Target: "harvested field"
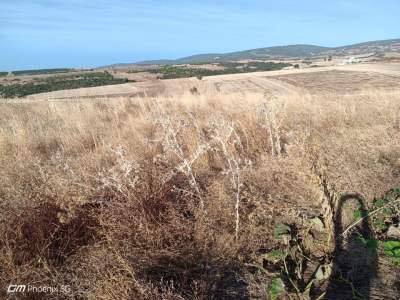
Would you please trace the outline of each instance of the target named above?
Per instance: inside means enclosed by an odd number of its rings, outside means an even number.
[[[333,93],[338,95],[349,94],[369,89],[376,90],[400,90],[400,76],[388,75],[389,74],[371,72],[331,70],[311,73],[289,74],[291,75],[276,76],[277,79],[285,82],[312,94],[325,93]]]
[[[272,96],[287,95],[301,95],[305,93],[316,94],[320,92],[325,93],[352,94],[367,90],[385,90],[396,91],[400,89],[400,63],[382,64],[366,64],[300,69],[250,73],[246,74],[236,74],[205,77],[201,80],[194,78],[190,78],[163,80],[151,80],[117,85],[61,91],[32,95],[24,99],[15,100],[15,102],[38,101],[55,99],[88,98],[102,98],[150,96],[170,97],[188,94],[196,88],[199,94],[209,96],[227,93],[260,93]]]

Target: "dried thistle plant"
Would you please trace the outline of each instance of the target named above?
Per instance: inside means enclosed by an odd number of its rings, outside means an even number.
[[[124,196],[127,197],[130,189],[134,189],[136,185],[139,180],[139,172],[140,166],[136,162],[126,159],[126,150],[120,145],[114,148],[111,146],[109,146],[109,150],[115,158],[115,164],[111,168],[105,169],[97,174],[98,175],[94,178],[99,184],[100,182],[99,188],[103,189],[107,189],[107,188],[119,193]]]
[[[271,147],[271,154],[273,157],[277,157],[281,156],[282,152],[281,126],[283,121],[283,117],[281,116],[284,112],[285,104],[284,102],[280,101],[276,98],[272,98],[260,104],[257,109],[261,119],[264,128],[268,130]]]
[[[189,118],[184,118],[184,116],[178,117],[171,117],[171,115],[162,109],[161,105],[158,104],[155,117],[156,123],[160,125],[163,131],[163,139],[162,144],[165,151],[172,153],[176,156],[181,163],[168,175],[167,180],[173,177],[178,172],[182,172],[188,179],[192,188],[193,188],[200,202],[200,207],[204,210],[205,205],[200,187],[196,179],[193,169],[193,164],[210,148],[210,144],[206,142],[199,126],[196,120],[192,114],[186,113]],[[184,129],[190,127],[196,129],[198,141],[197,146],[193,153],[187,153],[184,151],[185,147],[184,143],[179,136]]]
[[[223,172],[230,178],[231,187],[234,191],[235,207],[235,238],[238,239],[240,227],[240,212],[241,190],[242,185],[241,176],[241,172],[244,167],[250,165],[250,161],[245,158],[245,153],[243,145],[235,123],[227,119],[226,117],[220,115],[214,117],[211,122],[212,128],[212,139],[216,141],[216,145],[222,154],[223,159],[226,163],[226,168]]]

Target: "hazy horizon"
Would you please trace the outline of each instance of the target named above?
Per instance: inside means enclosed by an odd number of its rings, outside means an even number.
[[[209,0],[200,3],[192,1],[170,1],[166,4],[160,1],[137,1],[133,3],[123,0],[118,0],[111,3],[101,0],[90,0],[83,3],[77,0],[59,1],[52,0],[18,1],[7,0],[0,3],[0,41],[3,51],[3,58],[0,62],[0,70],[7,71],[25,69],[68,67],[92,67],[120,63],[130,63],[143,60],[162,59],[173,59],[203,53],[221,53],[273,46],[296,44],[310,44],[322,46],[333,47],[374,40],[399,38],[400,19],[396,16],[400,8],[400,3],[392,0],[376,1],[334,1],[328,4],[313,0],[299,2],[292,0],[266,3],[258,0],[229,2],[225,1],[214,2]]]

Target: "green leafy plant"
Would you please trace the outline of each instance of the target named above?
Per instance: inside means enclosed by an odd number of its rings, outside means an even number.
[[[384,222],[382,219],[377,219],[373,222],[373,226],[376,227],[374,228],[380,231],[384,231],[384,230],[388,229],[388,227]]]
[[[357,209],[354,213],[354,217],[357,221],[358,220],[360,219],[368,216],[368,212],[367,210]]]
[[[284,224],[277,224],[275,227],[274,231],[274,235],[277,239],[281,237],[281,236],[285,234],[289,234],[291,231],[290,227]]]
[[[393,258],[394,262],[396,265],[400,265],[400,241],[391,240],[383,243],[385,254]]]
[[[365,238],[361,235],[359,235],[358,240],[367,248],[373,251],[375,251],[377,250],[379,245],[379,241],[373,237]]]
[[[371,221],[375,234],[381,235],[385,233],[389,227],[397,218],[399,214],[400,210],[400,187],[396,187],[388,192],[384,197],[375,199],[374,200],[371,207],[368,210],[360,208],[354,211],[354,218],[357,220],[343,232],[342,236],[355,226],[360,223],[363,219],[368,217]]]
[[[378,207],[382,207],[383,206],[387,203],[387,199],[385,198],[381,198],[379,199],[375,199],[373,203],[374,205],[374,206]]]
[[[282,259],[287,255],[281,251],[277,250],[272,250],[264,255],[263,258],[264,258],[268,261],[270,261],[274,262],[278,261]]]
[[[374,200],[371,209],[374,215],[371,218],[373,227],[376,231],[385,233],[389,227],[393,222],[393,221],[398,215],[400,207],[400,198],[399,200],[400,194],[400,188],[396,187],[387,193],[384,197],[380,198]]]
[[[400,196],[400,187],[397,187],[392,190],[392,191],[395,196],[396,197]]]
[[[277,277],[273,279],[272,280],[270,286],[270,295],[272,300],[277,299],[278,296],[282,295],[285,291],[285,287],[284,283],[281,278]]]

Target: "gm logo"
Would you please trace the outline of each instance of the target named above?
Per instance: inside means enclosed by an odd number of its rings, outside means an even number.
[[[25,292],[26,288],[26,285],[17,285],[11,284],[8,286],[7,293],[21,293]]]

